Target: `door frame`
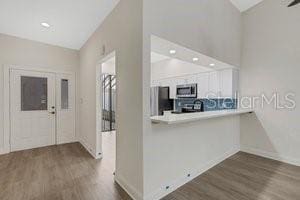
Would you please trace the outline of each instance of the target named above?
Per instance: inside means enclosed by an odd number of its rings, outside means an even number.
[[[10,96],[10,71],[13,70],[18,70],[33,71],[37,72],[46,73],[63,74],[69,74],[73,76],[74,76],[75,98],[75,108],[74,106],[75,112],[75,126],[76,128],[77,108],[76,110],[77,106],[76,90],[77,92],[76,83],[76,73],[74,72],[59,70],[55,70],[32,67],[27,67],[16,65],[4,65],[3,74],[3,81],[4,79],[3,87],[4,93],[3,98],[3,106],[4,108],[3,113],[3,117],[4,121],[3,128],[4,139],[3,141],[4,145],[3,152],[0,153],[6,154],[11,152],[11,147],[10,143],[11,135],[10,124],[11,120],[10,105],[11,107]],[[78,140],[76,131],[75,133],[76,137],[76,140]],[[56,143],[57,141],[57,135],[55,135],[56,139]]]
[[[96,117],[96,143],[96,155],[97,153],[96,159],[98,159],[102,158],[103,154],[102,147],[102,64],[106,61],[113,57],[116,59],[116,51],[113,51],[109,53],[101,56],[101,57],[97,63],[96,66]],[[118,89],[118,85],[116,85],[117,90]],[[115,67],[116,69],[116,65],[115,63]]]

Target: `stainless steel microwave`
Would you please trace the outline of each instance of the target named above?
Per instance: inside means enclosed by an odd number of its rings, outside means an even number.
[[[184,85],[177,85],[176,90],[176,97],[179,98],[197,98],[197,84],[186,84]]]

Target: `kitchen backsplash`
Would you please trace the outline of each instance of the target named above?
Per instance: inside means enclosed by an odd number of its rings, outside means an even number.
[[[175,99],[175,109],[178,111],[182,110],[180,109],[187,106],[188,105],[193,105],[194,101],[196,100],[200,100],[202,101],[204,106],[203,110],[206,111],[227,110],[225,109],[236,109],[237,107],[237,99],[231,99],[227,98],[221,99],[198,99],[189,98],[185,99]]]

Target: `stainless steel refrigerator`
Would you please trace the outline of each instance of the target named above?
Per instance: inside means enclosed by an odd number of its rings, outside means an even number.
[[[168,111],[173,110],[174,102],[174,100],[169,98],[169,95],[170,91],[169,87],[151,87],[150,104],[151,102],[151,116],[155,116],[162,115],[164,111]]]

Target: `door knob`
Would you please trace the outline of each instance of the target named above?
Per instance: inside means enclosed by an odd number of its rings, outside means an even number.
[[[56,113],[53,111],[49,113],[54,114]]]

